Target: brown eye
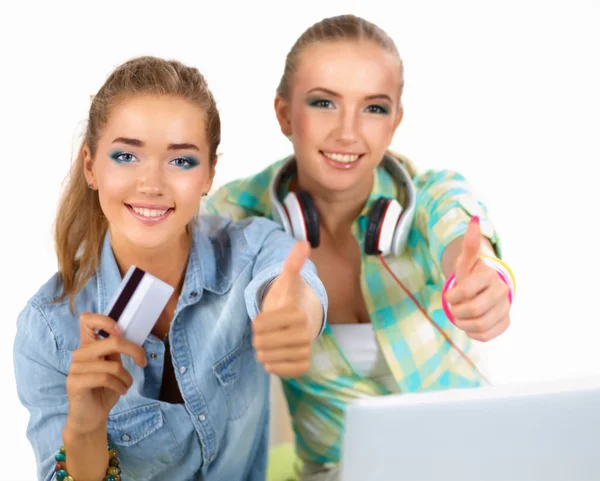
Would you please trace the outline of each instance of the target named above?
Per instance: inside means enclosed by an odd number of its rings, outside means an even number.
[[[389,113],[389,109],[387,107],[379,105],[370,105],[365,109],[370,113],[383,114],[387,114]]]
[[[333,104],[330,100],[324,99],[316,99],[310,101],[308,105],[319,108],[333,108]]]

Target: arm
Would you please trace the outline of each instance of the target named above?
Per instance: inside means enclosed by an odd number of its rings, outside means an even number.
[[[442,304],[446,301],[449,305],[444,305],[448,318],[459,328],[465,331],[469,337],[481,341],[488,341],[502,334],[510,324],[510,298],[507,285],[500,280],[495,270],[479,260],[481,255],[500,256],[498,236],[487,216],[487,209],[475,196],[466,180],[458,174],[447,172],[441,172],[430,176],[420,192],[423,207],[421,225],[427,225],[426,237],[429,241],[432,257],[439,262],[443,276],[446,280],[454,273],[456,283],[443,295]]]
[[[298,303],[299,308],[307,314],[309,328],[310,338],[312,340],[316,339],[322,331],[325,320],[322,301],[317,294],[304,278],[300,276],[296,276],[290,280],[284,279],[281,274],[271,283],[263,297],[261,310],[266,311],[274,310],[281,304],[284,291]],[[291,262],[300,262],[295,258]],[[299,272],[303,266],[298,266]],[[304,253],[299,253],[301,258]]]
[[[475,216],[479,216],[482,236],[481,254],[501,257],[501,247],[499,237],[488,215],[487,207],[478,199],[471,186],[463,176],[457,173],[449,171],[427,171],[416,179],[416,184],[418,191],[415,223],[428,243],[431,257],[441,270],[445,279],[453,272],[458,257],[461,253],[465,234],[471,218]]]
[[[68,402],[66,387],[67,376],[62,361],[66,353],[59,351],[56,341],[41,309],[36,304],[30,303],[19,315],[13,353],[17,390],[20,401],[28,409],[30,417],[27,429],[27,436],[32,446],[37,464],[37,479],[49,481],[55,479],[54,473],[56,463],[55,454],[63,443],[62,435],[64,428],[69,472],[72,465],[78,474],[74,479],[83,480],[101,480],[108,464],[107,434],[105,429],[85,438],[72,436],[65,426],[67,422]],[[89,477],[85,475],[90,473],[98,473]]]
[[[323,284],[317,276],[315,266],[308,258],[311,249],[308,243],[297,242],[278,228],[275,223],[264,219],[256,219],[257,227],[264,231],[268,226],[271,230],[257,255],[253,271],[253,279],[246,290],[246,299],[249,316],[253,319],[254,345],[257,351],[257,359],[264,364],[266,371],[286,377],[296,377],[305,373],[310,366],[310,350],[312,343],[325,327],[328,300]]]

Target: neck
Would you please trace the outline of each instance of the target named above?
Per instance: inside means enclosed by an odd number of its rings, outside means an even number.
[[[316,184],[303,176],[298,171],[298,175],[292,181],[290,185],[290,190],[302,189],[310,194],[315,204],[319,217],[320,227],[329,233],[332,238],[339,238],[349,232],[353,223],[359,215],[365,204],[371,191],[373,183],[373,176],[368,180],[357,185],[350,189],[342,191],[333,191],[324,188]]]
[[[167,245],[156,248],[148,249],[133,245],[119,236],[111,237],[112,249],[122,276],[133,264],[176,288],[176,293],[180,293],[188,260],[191,241],[191,235],[184,231],[180,236]]]

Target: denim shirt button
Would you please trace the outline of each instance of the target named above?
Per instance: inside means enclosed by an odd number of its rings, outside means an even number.
[[[150,358],[153,360],[155,360],[157,358],[157,354],[153,352],[150,354]]]
[[[122,440],[126,442],[130,440],[130,436],[127,434],[123,434],[121,438]]]
[[[198,418],[200,422],[204,422],[206,419],[206,417],[204,413],[200,413],[202,414],[199,414]]]
[[[184,366],[182,366],[179,368],[179,372],[182,374],[184,374],[187,370],[188,369]]]
[[[198,296],[198,292],[196,291],[192,291],[190,294],[191,297],[194,298]]]

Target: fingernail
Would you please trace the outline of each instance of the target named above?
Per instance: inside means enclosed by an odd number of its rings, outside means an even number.
[[[121,328],[117,325],[115,325],[113,329],[113,332],[117,335],[121,335],[123,332]]]
[[[473,216],[471,219],[472,222],[477,223],[479,224],[480,222],[479,216]]]

